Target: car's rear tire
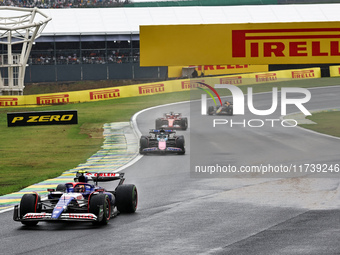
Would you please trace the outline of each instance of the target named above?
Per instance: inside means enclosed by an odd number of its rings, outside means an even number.
[[[136,186],[132,184],[122,184],[117,187],[116,192],[116,202],[117,210],[121,213],[133,213],[136,211],[138,202],[138,194]]]
[[[182,118],[181,121],[181,129],[183,130],[187,130],[188,125],[188,121],[186,117],[184,118]]]
[[[40,196],[36,194],[24,194],[20,202],[20,218],[22,218],[25,214],[30,213],[35,213],[40,212],[39,208],[40,202]],[[38,224],[38,221],[30,221],[28,222],[22,221],[22,224],[29,226],[34,226]]]
[[[213,106],[209,106],[208,109],[208,115],[213,115],[215,110],[214,111],[214,107]]]
[[[233,106],[230,106],[229,109],[229,113],[232,117],[233,113]]]
[[[108,195],[104,194],[101,193],[101,194],[92,195],[90,198],[89,208],[89,212],[94,214],[98,217],[99,217],[100,211],[100,206],[103,206],[103,213],[104,211],[103,217],[100,221],[94,222],[94,224],[105,225],[108,223],[111,216],[111,209],[112,211],[110,199]]]
[[[162,120],[162,121],[160,129],[166,129],[170,126],[169,125],[167,118],[166,120]],[[164,126],[165,126],[165,128],[161,127]]]
[[[56,188],[56,191],[65,192],[66,192],[67,188],[65,184],[58,184]]]
[[[181,135],[177,137],[176,142],[176,147],[182,149],[182,151],[177,154],[184,155],[185,153],[185,142],[184,137],[185,136]]]
[[[139,150],[140,154],[147,154],[142,150],[148,147],[148,138],[146,136],[142,136],[140,139],[140,148]]]

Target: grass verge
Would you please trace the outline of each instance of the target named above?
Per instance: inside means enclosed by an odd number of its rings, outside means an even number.
[[[340,111],[322,111],[324,112],[315,113],[314,112],[312,116],[308,116],[307,118],[318,124],[307,124],[299,125],[304,128],[305,128],[321,133],[328,134],[333,136],[340,137]]]
[[[0,195],[11,193],[38,182],[59,176],[62,172],[74,168],[99,150],[103,142],[102,131],[103,124],[112,122],[129,121],[134,113],[145,108],[162,104],[185,101],[192,99],[196,99],[200,97],[201,91],[194,92],[196,93],[184,92],[179,92],[148,96],[145,96],[75,104],[59,105],[42,107],[16,108],[0,108]],[[42,126],[20,127],[7,127],[7,112],[41,111],[62,110],[71,110],[75,108],[78,112],[78,125]],[[280,82],[253,85],[253,93],[271,91],[273,87],[313,87],[339,85],[340,79],[336,78],[323,78],[321,79],[312,79]],[[221,96],[229,95],[226,90],[219,90]],[[245,92],[248,86],[239,87]]]
[[[73,168],[81,163],[85,163],[88,158],[99,150],[103,143],[102,128],[104,123],[118,122],[123,121],[129,121],[134,113],[145,108],[166,103],[189,100],[190,96],[190,92],[178,92],[180,93],[163,94],[155,96],[147,96],[131,98],[126,98],[94,102],[74,104],[49,106],[32,108],[0,108],[0,195],[11,193],[38,182],[59,176],[63,172]],[[70,110],[75,108],[78,112],[78,125],[61,125],[17,127],[7,127],[7,112],[43,111],[60,110]]]

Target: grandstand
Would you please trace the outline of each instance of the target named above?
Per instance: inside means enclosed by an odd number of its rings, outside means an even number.
[[[55,9],[44,9],[45,13],[52,18],[32,48],[24,82],[65,81],[117,79],[133,79],[154,78],[165,79],[167,75],[167,67],[139,67],[139,26],[144,25],[210,24],[223,23],[253,23],[323,21],[339,21],[340,4],[290,5],[279,5],[217,6],[159,7],[117,8],[77,8]]]

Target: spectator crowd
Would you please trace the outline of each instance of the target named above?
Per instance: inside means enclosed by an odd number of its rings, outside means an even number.
[[[109,54],[106,56],[103,54],[90,53],[92,54],[84,54],[80,57],[75,54],[70,54],[66,55],[62,54],[58,54],[57,56],[53,56],[46,54],[31,54],[27,64],[42,65],[53,65],[58,64],[56,65],[81,64],[104,64],[119,63],[117,64],[132,62],[139,62],[139,54],[137,53],[133,56],[126,56],[123,54]]]
[[[18,7],[35,8],[33,7],[42,8],[47,8],[45,9],[53,8],[51,9],[58,8],[94,8],[117,7],[121,7],[130,2],[129,0],[4,0],[0,1],[0,6],[9,6]]]

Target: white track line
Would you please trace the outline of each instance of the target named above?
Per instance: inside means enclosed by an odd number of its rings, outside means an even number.
[[[130,122],[135,133],[137,137],[137,138],[141,136],[142,135],[139,129],[137,124],[137,120],[136,120],[138,116],[146,111],[159,108],[178,104],[194,102],[194,101],[198,101],[201,99],[196,99],[198,100],[193,100],[178,102],[161,105],[156,106],[147,108],[140,111],[134,114],[131,119]],[[143,155],[139,155],[135,157],[135,158],[125,165],[116,170],[115,172],[119,172],[134,164],[138,161],[143,157]],[[307,129],[297,126],[299,128],[306,131],[311,133],[328,137],[338,139],[340,140],[340,138],[338,137],[320,133]],[[336,85],[334,86],[320,87],[306,88],[309,89],[325,89],[329,88],[340,87],[340,85]],[[2,210],[1,209],[0,214],[6,212],[13,210],[13,208],[9,208],[9,209]],[[264,94],[273,93],[271,92],[262,92],[260,93],[254,93],[254,95],[257,94]],[[225,96],[222,98],[227,97],[231,97],[229,96]]]

